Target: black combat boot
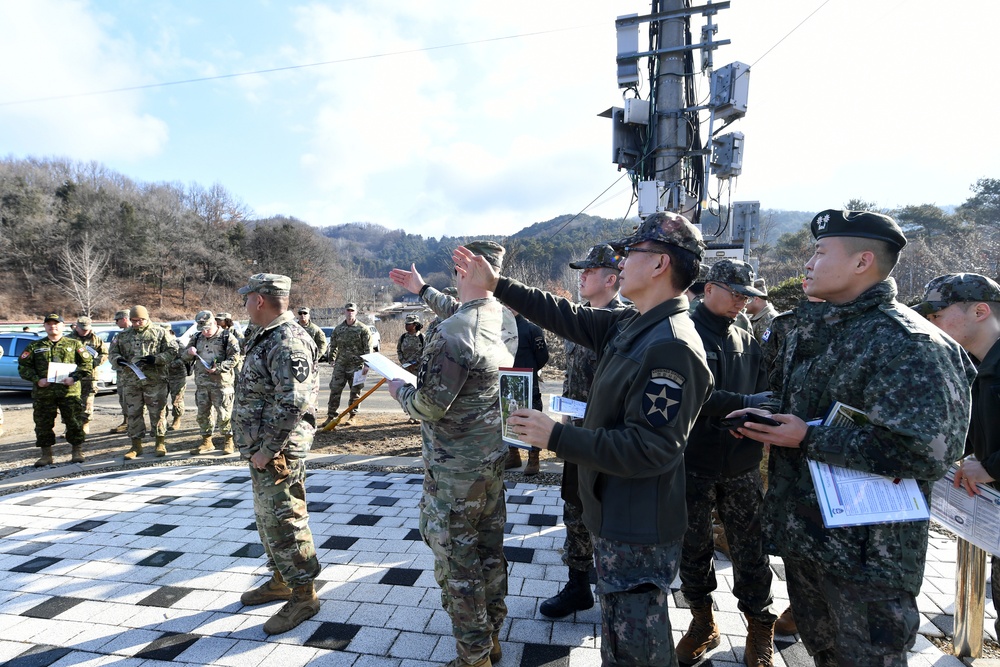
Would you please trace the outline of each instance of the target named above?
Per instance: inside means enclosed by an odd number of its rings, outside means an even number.
[[[544,601],[540,604],[539,611],[544,615],[551,618],[562,618],[576,611],[580,611],[592,608],[594,604],[594,598],[590,586],[589,571],[581,571],[570,568],[568,583],[557,595]]]

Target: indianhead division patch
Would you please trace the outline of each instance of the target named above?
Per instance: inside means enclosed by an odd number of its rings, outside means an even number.
[[[290,360],[291,376],[298,382],[303,382],[309,377],[311,369],[309,361],[304,354],[297,353],[293,353]]]
[[[682,399],[683,389],[686,378],[673,370],[667,369],[654,369],[644,390],[642,405],[643,414],[647,422],[655,428],[666,426],[678,415]]]

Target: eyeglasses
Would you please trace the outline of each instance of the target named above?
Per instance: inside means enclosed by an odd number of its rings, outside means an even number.
[[[667,254],[660,250],[647,248],[643,248],[632,246],[624,246],[622,253],[622,258],[625,259],[629,256],[629,254],[634,252],[638,253]]]
[[[722,284],[713,282],[712,284],[727,292],[734,301],[741,301],[745,304],[749,304],[755,298],[752,296],[748,296],[735,291]]]

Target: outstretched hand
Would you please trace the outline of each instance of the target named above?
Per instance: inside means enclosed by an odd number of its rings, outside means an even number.
[[[460,246],[453,251],[452,257],[457,273],[465,278],[466,283],[473,287],[492,292],[495,291],[500,275],[498,271],[482,256],[474,254],[464,246]]]
[[[390,271],[389,277],[395,284],[405,289],[414,294],[418,294],[425,283],[422,277],[416,269],[415,264],[411,264],[411,268],[409,271],[395,268]]]

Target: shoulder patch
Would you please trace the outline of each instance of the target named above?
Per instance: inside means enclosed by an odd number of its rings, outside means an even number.
[[[766,342],[769,340],[771,333],[771,328],[769,327],[770,328],[766,329],[761,338],[762,342]]]
[[[683,386],[686,381],[685,377],[671,369],[655,369],[651,371],[650,378],[645,388],[642,403],[642,410],[647,423],[656,428],[667,426],[678,414],[683,394]]]
[[[296,349],[290,356],[290,362],[291,376],[298,382],[304,382],[309,376],[311,372],[311,364],[305,353]]]
[[[25,349],[22,353],[19,358],[24,359],[28,358],[31,354],[31,350],[29,349]]]

